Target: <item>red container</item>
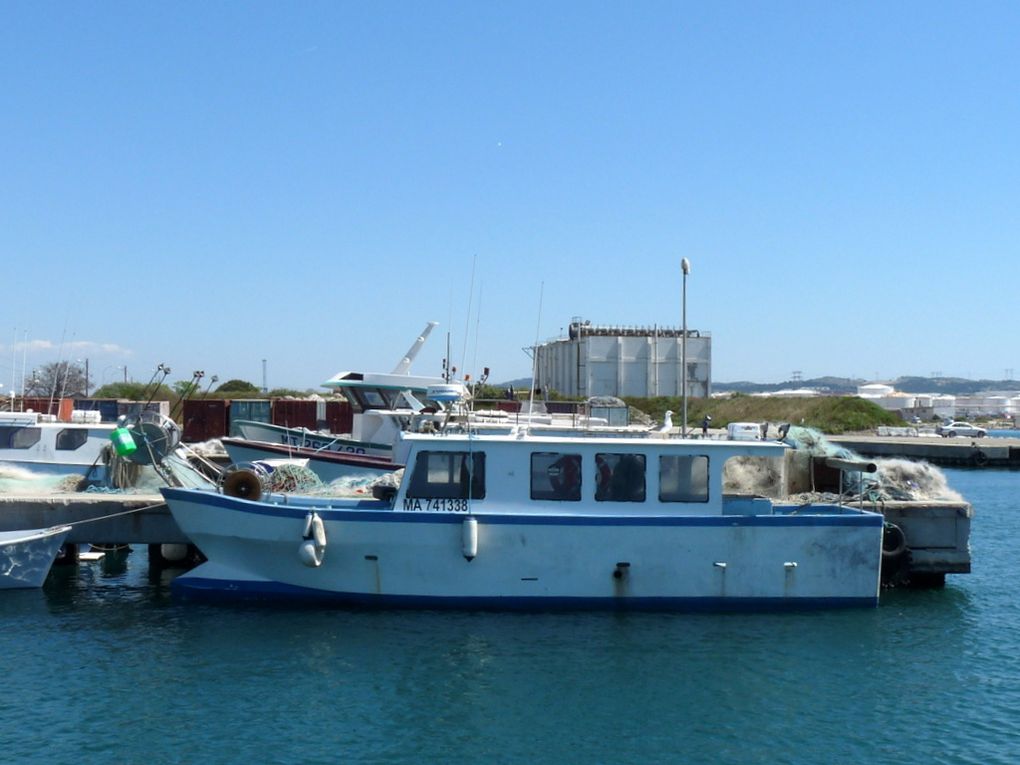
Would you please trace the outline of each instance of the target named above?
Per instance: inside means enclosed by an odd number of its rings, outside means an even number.
[[[218,399],[190,399],[183,402],[183,441],[190,443],[196,443],[224,437],[228,434],[229,422],[229,401]]]
[[[342,434],[346,434],[351,432],[353,427],[353,411],[350,404],[345,401],[330,401],[326,403],[326,430],[331,433]]]
[[[278,399],[273,401],[272,414],[272,420],[273,424],[285,427],[298,428],[303,427],[313,431],[319,429],[318,407],[320,402],[313,400],[302,400]]]

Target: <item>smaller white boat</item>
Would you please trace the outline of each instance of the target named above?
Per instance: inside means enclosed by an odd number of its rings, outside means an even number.
[[[362,454],[305,448],[281,444],[230,438],[222,438],[221,442],[231,461],[235,463],[264,462],[268,460],[302,460],[325,484],[343,478],[377,478],[403,468],[402,464],[395,463],[390,459]]]
[[[392,445],[388,443],[376,443],[355,439],[347,435],[313,431],[303,428],[293,428],[246,420],[236,420],[231,423],[231,431],[237,437],[251,441],[268,443],[308,449],[323,452],[341,453],[390,458],[392,454]]]
[[[60,476],[69,475],[85,475],[96,480],[102,480],[105,475],[105,466],[100,458],[102,450],[108,443],[116,424],[91,421],[85,417],[75,416],[72,422],[62,422],[35,412],[1,412],[0,417],[0,462],[26,469],[39,474]]]
[[[66,525],[40,529],[5,531],[0,532],[0,589],[31,588],[41,587],[71,527]]]

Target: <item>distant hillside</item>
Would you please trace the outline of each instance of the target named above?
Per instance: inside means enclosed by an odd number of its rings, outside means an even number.
[[[526,389],[530,388],[532,382],[531,378],[519,378],[514,380],[492,384],[504,390],[511,385],[516,389]]]
[[[897,390],[909,393],[942,393],[954,395],[970,395],[988,391],[1013,391],[1020,390],[1020,382],[1013,380],[970,380],[963,378],[931,377],[900,377],[893,383]]]
[[[748,381],[726,382],[712,382],[712,390],[717,391],[730,391],[740,393],[764,393],[801,388],[811,388],[836,395],[849,394],[855,394],[858,386],[864,384],[864,380],[834,377],[821,377],[805,380],[789,381],[777,383],[756,383]]]
[[[833,396],[802,398],[770,397],[753,397],[741,394],[727,399],[688,399],[688,427],[698,429],[704,415],[712,415],[712,428],[723,428],[730,422],[786,422],[815,428],[825,433],[834,434],[872,430],[879,425],[904,425],[903,420],[897,415],[883,409],[871,402],[854,396]],[[672,410],[674,426],[679,424],[678,412],[682,411],[682,403],[679,398],[667,397],[644,399],[626,397],[625,401],[631,406],[647,414],[656,422],[661,422],[666,409]]]

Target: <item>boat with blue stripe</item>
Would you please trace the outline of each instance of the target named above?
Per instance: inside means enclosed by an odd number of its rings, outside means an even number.
[[[173,582],[177,593],[194,596],[329,602],[365,606],[426,608],[756,610],[875,606],[879,598],[883,527],[882,515],[838,502],[797,504],[775,498],[726,493],[725,470],[731,460],[763,459],[782,471],[789,448],[778,442],[724,441],[662,437],[536,436],[523,431],[502,435],[469,433],[403,434],[394,449],[406,468],[398,486],[378,487],[372,499],[308,497],[247,491],[241,497],[205,490],[169,488],[162,490],[176,522],[209,560]]]

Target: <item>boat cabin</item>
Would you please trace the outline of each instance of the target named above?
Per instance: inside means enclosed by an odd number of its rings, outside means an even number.
[[[692,515],[749,514],[771,512],[771,500],[761,497],[724,494],[724,466],[732,458],[763,457],[782,462],[786,447],[779,443],[714,441],[706,440],[478,435],[426,436],[404,433],[395,450],[395,456],[408,467],[395,498],[395,510],[418,511],[567,514]]]
[[[33,412],[0,413],[0,462],[8,462],[26,466],[33,466],[51,463],[55,465],[88,464],[93,462],[100,448],[107,443],[113,425],[79,422],[57,422],[54,417]]]

